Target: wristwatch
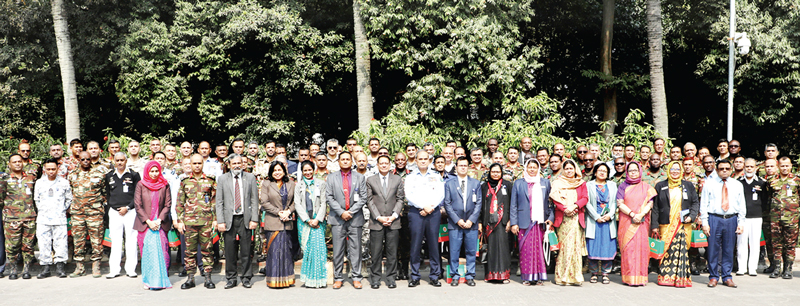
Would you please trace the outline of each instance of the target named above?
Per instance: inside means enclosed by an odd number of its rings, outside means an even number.
[[[635,214],[632,210],[629,215],[633,218],[635,215]]]

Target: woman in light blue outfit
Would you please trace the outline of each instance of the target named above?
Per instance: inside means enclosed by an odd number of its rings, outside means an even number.
[[[315,170],[313,162],[303,161],[301,165],[302,177],[295,188],[295,207],[298,218],[298,225],[300,245],[303,252],[303,259],[300,276],[303,286],[309,288],[324,288],[327,284],[327,272],[326,268],[327,254],[327,248],[325,243],[326,215],[325,189],[326,185],[325,181],[314,177]]]
[[[587,183],[588,202],[586,206],[586,237],[590,271],[592,275],[589,283],[596,283],[601,276],[603,284],[611,283],[608,275],[612,269],[612,262],[616,255],[617,245],[616,239],[617,231],[615,216],[617,187],[613,181],[608,180],[610,169],[605,163],[595,165],[593,180]]]

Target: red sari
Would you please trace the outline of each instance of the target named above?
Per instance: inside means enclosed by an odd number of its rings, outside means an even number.
[[[649,246],[648,239],[648,235],[650,228],[650,216],[648,213],[641,222],[637,224],[632,222],[632,218],[628,215],[620,214],[619,217],[618,240],[620,245],[621,263],[621,273],[623,283],[634,286],[639,285],[645,285],[648,281]],[[640,213],[643,207],[656,196],[656,191],[651,186],[644,182],[633,185],[623,183],[620,189],[617,197],[618,201],[623,200],[625,205],[635,213]]]

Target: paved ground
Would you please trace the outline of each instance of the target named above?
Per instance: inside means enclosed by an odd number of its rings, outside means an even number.
[[[424,282],[417,288],[407,288],[407,281],[399,281],[397,289],[387,289],[384,284],[379,290],[370,289],[366,281],[363,289],[357,290],[347,283],[341,290],[325,289],[309,289],[298,286],[285,289],[270,289],[265,286],[263,275],[254,276],[254,288],[247,289],[240,286],[227,290],[223,289],[224,276],[218,265],[212,275],[218,289],[210,290],[202,287],[202,281],[197,288],[186,290],[178,289],[185,279],[175,276],[174,266],[170,278],[175,288],[159,291],[150,291],[142,289],[141,278],[132,279],[125,277],[108,280],[104,278],[95,279],[89,276],[73,279],[50,278],[42,280],[35,279],[10,281],[7,277],[0,280],[0,305],[44,304],[67,305],[142,305],[147,302],[176,305],[207,305],[211,304],[228,305],[242,304],[247,305],[259,303],[295,305],[318,303],[330,305],[412,305],[426,303],[441,305],[529,305],[535,304],[554,305],[587,305],[613,303],[619,305],[710,305],[722,303],[733,305],[800,305],[800,272],[795,272],[793,280],[769,279],[767,275],[733,277],[740,287],[735,289],[722,286],[712,289],[706,287],[707,275],[693,277],[694,288],[668,288],[655,285],[656,275],[650,274],[650,285],[638,288],[631,288],[621,284],[619,275],[611,275],[612,283],[607,285],[585,283],[580,287],[562,287],[549,282],[542,287],[532,287],[522,286],[518,277],[514,276],[511,284],[490,284],[479,281],[476,287],[469,287],[463,284],[455,288],[445,284],[440,288],[435,288]],[[480,267],[477,273],[480,278],[484,274]],[[108,268],[104,261],[103,269],[106,273]],[[72,271],[74,265],[68,265],[68,271]]]

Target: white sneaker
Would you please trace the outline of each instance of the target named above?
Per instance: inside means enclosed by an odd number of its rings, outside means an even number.
[[[105,277],[108,279],[112,279],[117,277],[121,275],[118,273],[110,273]]]

